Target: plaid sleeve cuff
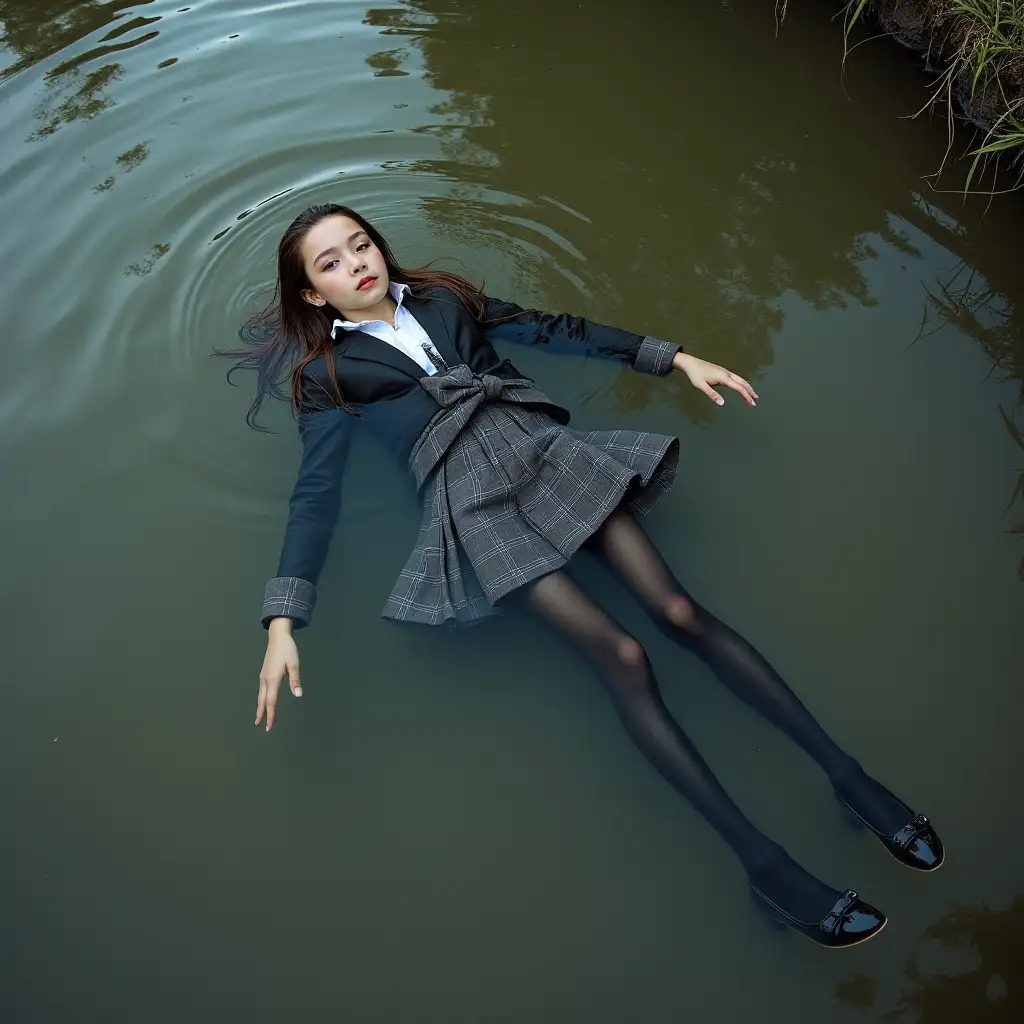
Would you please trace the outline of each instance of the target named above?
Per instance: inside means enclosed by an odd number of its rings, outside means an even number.
[[[660,376],[668,373],[672,367],[672,361],[676,353],[683,347],[678,344],[673,343],[647,336],[643,340],[633,363],[633,370]]]
[[[271,618],[285,616],[293,619],[293,629],[302,628],[309,624],[316,601],[316,586],[301,578],[289,577],[278,577],[268,581],[266,585],[261,619],[264,629],[268,627]]]

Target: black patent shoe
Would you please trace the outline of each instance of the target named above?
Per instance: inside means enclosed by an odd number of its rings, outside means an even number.
[[[849,889],[838,899],[830,912],[819,922],[805,922],[788,913],[751,883],[749,889],[774,920],[793,929],[819,945],[829,948],[844,948],[854,946],[875,936],[886,926],[887,918],[881,912],[860,899],[855,891]]]
[[[873,833],[892,856],[907,867],[923,871],[935,871],[944,861],[943,845],[929,819],[923,813],[913,816],[913,812],[907,807],[907,816],[912,816],[906,825],[891,836],[882,833],[868,822],[837,792],[838,799],[859,821]],[[885,787],[878,783],[893,799],[902,804],[900,800]]]

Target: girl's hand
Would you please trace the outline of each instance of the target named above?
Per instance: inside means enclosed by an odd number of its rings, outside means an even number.
[[[747,381],[723,367],[700,359],[682,352],[677,352],[673,360],[673,367],[685,373],[693,386],[707,395],[718,405],[724,404],[724,400],[713,388],[717,385],[728,387],[742,395],[749,406],[754,407],[758,396]]]
[[[299,672],[299,658],[297,646],[291,632],[292,622],[290,618],[283,617],[271,620],[269,624],[267,649],[260,676],[256,723],[258,725],[266,712],[266,731],[270,731],[274,724],[278,693],[284,674],[288,675],[291,691],[297,698],[302,695]]]

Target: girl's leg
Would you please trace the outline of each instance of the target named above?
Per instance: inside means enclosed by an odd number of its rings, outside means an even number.
[[[789,736],[823,768],[837,790],[866,821],[885,834],[892,835],[908,823],[907,807],[862,770],[858,762],[843,751],[828,735],[775,670],[751,644],[691,598],[674,577],[662,557],[634,517],[621,508],[609,517],[589,544],[620,577],[650,613],[664,633],[699,656],[728,688]]]
[[[554,572],[529,586],[521,594],[522,604],[576,647],[598,673],[630,737],[664,778],[706,818],[739,857],[752,881],[775,902],[803,921],[821,921],[842,894],[811,876],[762,833],[739,810],[664,705],[644,649],[621,626],[587,596],[565,571]]]

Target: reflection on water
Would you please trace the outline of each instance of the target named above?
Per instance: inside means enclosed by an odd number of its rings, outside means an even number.
[[[145,32],[130,39],[108,45],[101,45],[83,52],[64,62],[50,72],[50,78],[56,78],[73,70],[86,63],[91,62],[111,54],[129,50],[160,35],[158,31]],[[153,21],[160,21],[159,17],[148,21],[144,19],[135,19],[126,26],[125,31],[143,26]],[[118,29],[104,36],[104,40],[117,38],[124,33]]]
[[[1022,510],[1019,506],[1024,506],[1024,470],[1021,470],[1011,495],[1006,511],[1015,510],[1019,515]],[[1021,428],[1012,416],[1000,407],[1004,422],[1011,437],[1019,449],[1024,450],[1024,438]],[[1010,528],[1010,532],[1024,539],[1024,519],[1020,519]],[[1022,556],[1018,568],[1018,576],[1024,583],[1024,556]],[[1019,403],[1015,412],[1020,413],[1023,406]]]
[[[122,10],[146,6],[151,0],[101,2],[97,0],[49,0],[44,4],[27,0],[0,0],[0,22],[4,28],[0,41],[19,56],[14,63],[0,70],[0,82],[41,61],[119,18]]]
[[[817,132],[779,135],[770,120],[744,119],[744,129],[694,146],[692,126],[686,140],[675,139],[661,107],[642,104],[609,124],[610,97],[594,97],[594,84],[553,59],[546,68],[545,89],[509,89],[549,5],[540,0],[525,0],[513,20],[487,0],[464,0],[442,33],[430,29],[451,10],[445,0],[409,0],[410,9],[368,11],[367,21],[389,34],[404,35],[422,49],[430,81],[449,96],[431,109],[446,124],[438,133],[445,159],[415,162],[413,170],[443,174],[461,183],[450,195],[429,201],[425,210],[440,233],[463,246],[481,247],[515,237],[516,288],[562,294],[558,279],[568,280],[614,323],[615,309],[627,303],[655,311],[651,332],[679,338],[700,337],[700,347],[751,380],[774,362],[773,337],[785,324],[781,299],[793,291],[818,310],[874,305],[867,273],[883,247],[911,262],[923,256],[911,232],[937,236],[956,256],[969,252],[973,262],[923,282],[925,312],[975,338],[1004,375],[1024,382],[1024,329],[1013,301],[978,274],[979,252],[971,247],[957,217],[972,221],[970,210],[945,211],[938,196],[927,202],[912,190],[893,191],[885,206],[835,177],[835,160],[821,161]],[[524,244],[523,230],[509,230],[510,208],[490,191],[501,181],[531,182],[542,168],[545,185],[573,215],[558,223],[549,212],[526,204],[520,216],[560,226],[562,240],[571,240],[572,256]],[[673,60],[684,15],[666,12],[664,30],[654,39],[642,29],[648,59],[633,71],[629,85],[632,95],[658,96],[664,69]],[[621,374],[608,389],[619,413],[643,409],[652,401],[646,381]],[[571,107],[575,116],[559,123],[558,140],[537,137],[552,94]],[[502,39],[472,71],[472,90],[466,89],[466,36]],[[681,411],[696,422],[712,423],[716,412],[679,389],[671,392]],[[739,123],[748,97],[720,92],[714,114],[728,123]],[[629,49],[631,25],[622,25],[627,38],[608,36],[608,50],[587,56],[594,65],[614,66],[616,45]],[[667,205],[664,198],[685,161],[687,202]],[[607,263],[611,252],[623,275],[594,275],[587,264]],[[1014,269],[997,257],[991,266],[1008,287]],[[849,165],[859,167],[872,157],[855,148],[851,137]],[[597,217],[598,209],[619,211],[618,222]],[[1024,501],[1024,473],[1010,502]],[[1024,445],[1011,417],[1006,422],[1017,445]],[[793,217],[802,223],[799,232],[785,228]],[[590,100],[577,95],[585,84]]]
[[[909,986],[896,998],[894,1008],[880,1013],[877,1020],[910,1024],[1019,1024],[1024,1018],[1024,897],[1018,897],[1006,910],[996,911],[984,906],[956,908],[925,930],[922,938],[968,956],[973,965],[956,973],[939,973],[922,969],[918,952],[912,952],[904,969]],[[875,982],[869,977],[859,973],[836,983],[835,997],[846,1005],[866,1009],[875,1003]]]
[[[35,112],[35,117],[42,123],[27,137],[27,141],[37,141],[51,136],[63,126],[78,120],[90,120],[113,105],[115,101],[103,91],[122,77],[123,71],[122,65],[112,62],[85,74],[77,66],[47,77],[47,89]]]
[[[1003,381],[1017,381],[1019,386],[1016,405],[1008,410],[1000,406],[999,411],[1011,439],[1018,448],[1024,450],[1024,323],[1020,305],[994,289],[976,268],[961,262],[949,272],[938,277],[933,287],[926,285],[927,299],[919,337],[930,337],[944,326],[953,327],[978,343],[991,361]],[[1003,514],[1017,517],[1009,531],[1024,539],[1024,470],[1020,471]],[[1024,555],[1018,565],[1018,577],[1024,582]]]
[[[840,1002],[852,1007],[868,1009],[874,1002],[876,997],[876,986],[873,979],[863,974],[857,973],[836,983],[835,990],[836,997]]]
[[[921,81],[901,79],[899,52],[840,76],[826,15],[805,4],[775,41],[770,7],[753,0],[697,5],[454,0],[195,5],[0,0],[2,291],[0,535],[10,539],[3,613],[19,643],[1,644],[7,703],[0,740],[20,784],[3,800],[13,842],[0,845],[0,873],[19,882],[5,910],[17,976],[13,1020],[202,1021],[214,1005],[224,1020],[464,1021],[742,1024],[772,1011],[788,1024],[930,1014],[942,985],[963,985],[964,1021],[1018,1006],[1020,964],[999,952],[1021,942],[1007,915],[958,911],[949,947],[922,934],[940,906],[1009,903],[1019,891],[1020,822],[1002,813],[1019,791],[1020,588],[1013,577],[1021,494],[1000,522],[1019,464],[1022,292],[1012,216],[921,189],[946,144],[942,127],[887,116]],[[304,205],[335,199],[367,211],[410,263],[450,252],[497,294],[665,335],[764,383],[757,413],[601,363],[510,351],[586,424],[627,422],[685,437],[684,471],[652,529],[687,582],[767,649],[829,726],[942,825],[952,865],[934,878],[903,884],[872,838],[840,831],[823,779],[660,639],[611,585],[599,592],[650,644],[670,700],[737,799],[829,883],[856,885],[891,915],[882,939],[836,959],[762,929],[748,915],[737,868],[623,739],[586,667],[522,622],[464,639],[395,635],[376,617],[402,556],[394,540],[416,514],[370,448],[354,456],[341,527],[322,585],[321,624],[301,640],[310,689],[269,744],[245,731],[263,640],[253,607],[277,553],[298,446],[286,409],[271,409],[272,436],[255,437],[242,425],[247,398],[208,356],[265,297],[281,229]],[[969,961],[963,974],[932,964],[936,946]],[[288,865],[277,904],[251,898]],[[300,935],[301,961],[279,958],[280,935]]]
[[[50,137],[62,127],[75,121],[92,119],[116,103],[105,91],[123,75],[123,64],[110,61],[83,73],[82,65],[94,63],[110,54],[130,49],[157,37],[158,31],[142,31],[132,38],[114,42],[127,33],[144,29],[162,18],[136,16],[118,25],[101,37],[99,45],[74,55],[48,71],[44,79],[46,87],[34,113],[40,124],[25,141],[37,141]],[[155,0],[143,0],[130,4],[119,2],[101,3],[96,0],[61,0],[43,5],[25,0],[0,0],[1,43],[18,55],[16,61],[0,70],[0,82],[38,63],[105,25],[118,20],[124,8],[145,6]]]
[[[984,350],[1004,379],[1018,379],[1021,383],[1021,401],[1024,402],[1024,350],[1019,342],[1024,334],[1023,319],[1009,298],[993,289],[977,269],[961,261],[952,271],[939,277],[933,287],[927,288],[926,315],[921,329],[924,336],[938,329],[928,323],[933,318],[941,324],[952,326],[973,338]]]
[[[148,147],[146,143],[142,142],[120,154],[116,158],[116,163],[120,169],[127,172],[139,166],[149,155]]]
[[[115,162],[118,170],[124,173],[128,173],[139,166],[149,155],[148,143],[142,142],[117,156]],[[103,181],[93,187],[94,193],[103,193],[113,188],[117,180],[116,175],[110,174]]]
[[[374,71],[375,77],[400,76],[407,76],[408,72],[401,70],[400,65],[407,56],[406,51],[398,48],[371,54],[367,59],[367,63]]]
[[[137,16],[124,22],[111,30],[101,37],[101,42],[106,42],[117,38],[137,28],[144,28],[161,20],[160,16],[148,17]],[[149,33],[137,38],[133,43],[138,43],[154,37],[158,33]]]
[[[404,7],[368,8],[363,15],[363,23],[379,29],[382,36],[400,35],[421,38],[428,34],[438,23],[436,16],[426,5],[417,3],[408,3],[408,0],[402,0]],[[451,6],[447,5],[445,13],[452,14]]]
[[[588,66],[614,68],[623,51],[641,44],[648,57],[630,69],[629,93],[646,99],[615,117],[615,82],[604,88],[555,56],[539,63],[540,89],[510,89],[535,43],[535,24],[575,17],[540,0],[519,4],[515,19],[487,0],[465,0],[439,33],[428,28],[451,10],[445,0],[410,0],[410,10],[372,11],[367,19],[394,34],[406,34],[422,48],[430,82],[450,96],[433,110],[450,121],[440,136],[445,158],[418,162],[414,169],[444,174],[464,182],[464,190],[428,208],[438,230],[461,243],[494,244],[505,209],[489,209],[488,189],[500,181],[521,181],[526,195],[542,176],[544,190],[586,217],[565,223],[565,233],[583,255],[568,266],[592,302],[610,317],[624,303],[652,310],[652,332],[694,338],[750,379],[774,362],[772,338],[785,322],[779,299],[793,291],[817,309],[843,309],[848,303],[873,304],[865,271],[881,244],[912,257],[920,254],[884,205],[835,181],[832,162],[822,164],[817,133],[778,134],[769,119],[747,117],[749,97],[742,91],[720,91],[703,116],[700,104],[687,108],[689,123],[685,138],[676,133],[664,106],[646,100],[664,93],[666,72],[677,60],[690,12],[665,10],[658,34],[627,18],[586,57]],[[645,383],[624,375],[612,385],[617,409],[641,409],[651,398]],[[554,295],[566,270],[528,259],[521,276]],[[501,40],[473,68],[469,91],[464,56],[468,37]],[[574,114],[560,123],[557,138],[538,134],[554,97]],[[691,418],[710,423],[715,413],[675,391],[681,409]],[[586,264],[610,261],[622,274],[592,277]],[[743,124],[743,130],[721,133],[719,124]],[[800,231],[785,229],[792,218],[800,219]],[[616,210],[617,218],[596,216],[603,209]]]
[[[171,243],[158,243],[153,245],[150,251],[143,259],[130,263],[124,270],[125,276],[144,276],[150,274],[158,261],[171,250]]]

